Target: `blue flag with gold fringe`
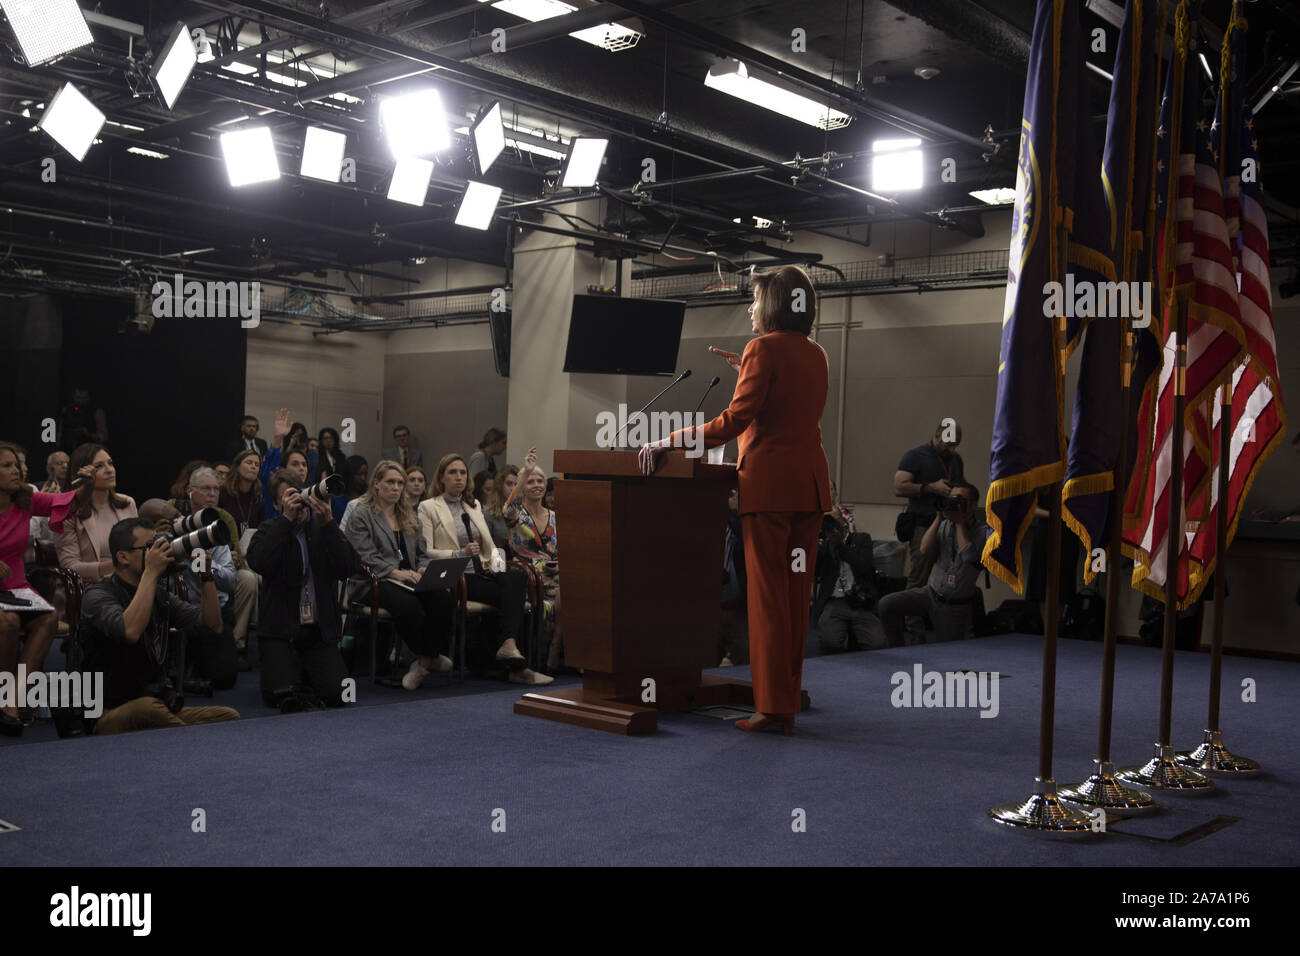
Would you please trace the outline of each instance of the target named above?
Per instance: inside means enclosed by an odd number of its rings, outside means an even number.
[[[1106,296],[1107,311],[1088,323],[1073,414],[1066,479],[1062,494],[1062,518],[1082,541],[1086,553],[1104,545],[1110,532],[1108,519],[1123,422],[1121,382],[1126,370],[1124,326],[1131,320],[1136,396],[1130,400],[1128,454],[1120,472],[1120,488],[1126,488],[1138,440],[1135,425],[1143,387],[1160,365],[1160,347],[1151,318],[1160,310],[1154,284],[1154,163],[1159,100],[1160,43],[1165,24],[1164,0],[1127,0],[1117,45],[1101,174],[1109,230],[1105,241],[1113,260],[1116,296]],[[1084,579],[1090,583],[1096,574],[1092,560],[1084,562]],[[1120,314],[1109,314],[1116,305]]]
[[[1065,261],[1074,215],[1081,210],[1095,215],[1100,193],[1097,161],[1079,156],[1087,141],[1088,112],[1083,96],[1083,43],[1079,22],[1079,4],[1070,0],[1038,0],[1026,83],[997,386],[986,512],[990,533],[983,552],[983,563],[991,572],[1023,594],[1026,572],[1019,548],[1035,511],[1036,489],[1060,481],[1066,471],[1061,391],[1065,346],[1077,340],[1083,325],[1076,319],[1066,328],[1067,316],[1049,317],[1049,283],[1064,283]],[[1089,258],[1092,265],[1103,267],[1108,257],[1099,254]]]

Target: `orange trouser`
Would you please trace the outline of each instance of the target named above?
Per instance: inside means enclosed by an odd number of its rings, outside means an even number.
[[[800,712],[802,667],[806,647],[818,536],[822,519],[821,512],[762,512],[742,515],[746,567],[751,669],[756,711],[766,714],[794,714]],[[795,549],[803,549],[803,570],[792,570],[796,563]]]

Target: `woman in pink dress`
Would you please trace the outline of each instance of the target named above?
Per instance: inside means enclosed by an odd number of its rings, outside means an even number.
[[[15,591],[31,588],[25,577],[23,554],[28,544],[32,516],[49,517],[54,531],[62,531],[62,522],[71,510],[79,491],[50,494],[33,491],[23,479],[19,447],[10,443],[0,441],[0,604],[9,604]],[[16,684],[18,663],[25,665],[28,675],[41,670],[57,628],[57,612],[53,610],[0,610],[0,672],[12,675]],[[21,736],[24,725],[19,716],[15,700],[6,700],[0,707],[0,735]],[[92,483],[87,482],[81,487],[88,493]]]

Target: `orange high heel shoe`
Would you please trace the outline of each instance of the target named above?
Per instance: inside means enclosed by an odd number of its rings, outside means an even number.
[[[736,722],[735,726],[739,729],[752,732],[762,732],[775,729],[780,726],[785,736],[790,736],[794,725],[794,715],[766,715],[756,719],[743,719]]]

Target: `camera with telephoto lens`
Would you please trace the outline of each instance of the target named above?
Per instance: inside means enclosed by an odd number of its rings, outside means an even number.
[[[308,500],[312,498],[327,502],[332,498],[342,496],[346,491],[346,483],[342,476],[337,474],[331,474],[323,478],[316,484],[308,487],[300,492],[303,504],[307,504]]]
[[[170,552],[174,561],[188,560],[189,555],[196,549],[206,550],[221,545],[230,545],[231,538],[228,527],[220,518],[217,509],[203,509],[190,515],[176,518],[171,524],[175,537],[170,537],[165,534],[157,534],[153,540],[161,539],[169,542]]]

